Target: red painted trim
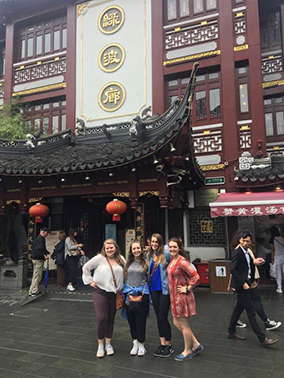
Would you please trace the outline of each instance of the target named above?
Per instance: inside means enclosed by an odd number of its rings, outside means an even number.
[[[46,99],[64,96],[66,96],[66,89],[61,89],[63,90],[53,91],[43,92],[42,94],[38,94],[26,96],[21,96],[21,102],[26,103],[24,102],[42,101]]]
[[[188,63],[178,64],[170,66],[165,66],[163,70],[164,74],[164,75],[168,75],[173,74],[184,72],[189,72],[192,70],[193,64],[197,61],[192,61],[194,62]],[[203,68],[216,66],[220,66],[221,59],[220,56],[217,56],[213,58],[202,59],[198,61],[199,65],[199,70]]]
[[[251,134],[252,142],[251,150],[254,155],[258,150],[257,141],[262,140],[262,150],[265,157],[266,155],[266,142],[265,144],[266,137],[265,133],[264,110],[262,84],[261,55],[259,24],[259,17],[258,0],[251,0],[247,2],[247,22],[249,42],[249,81],[250,100],[252,123],[252,130]]]
[[[164,114],[164,95],[165,93],[164,89],[163,66],[163,49],[164,43],[163,38],[163,0],[156,0],[151,2],[152,6],[152,109],[153,113]]]
[[[219,0],[220,18],[219,16],[220,36],[221,64],[222,73],[222,100],[223,128],[223,151],[226,161],[231,162],[238,158],[238,136],[237,122],[236,105],[236,84],[235,73],[234,50],[234,26],[231,1],[226,0]],[[225,169],[226,185],[226,190],[231,191],[235,190],[234,173],[234,165],[230,165]]]
[[[76,106],[76,21],[77,13],[76,0],[71,0],[67,7],[67,40],[66,63],[66,80],[67,84],[66,99],[66,127],[75,130]]]

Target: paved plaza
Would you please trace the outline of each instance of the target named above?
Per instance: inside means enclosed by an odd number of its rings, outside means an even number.
[[[118,378],[202,378],[206,377],[215,378],[255,378],[284,378],[284,352],[283,341],[284,325],[280,330],[270,332],[269,336],[279,337],[279,343],[269,349],[262,348],[250,327],[239,331],[248,338],[244,341],[228,340],[226,331],[234,300],[234,295],[226,294],[211,294],[208,288],[196,288],[197,315],[192,318],[192,327],[199,340],[206,349],[192,360],[181,362],[174,361],[173,356],[182,351],[182,335],[173,327],[173,344],[175,352],[171,358],[156,358],[152,355],[158,343],[158,338],[155,317],[152,308],[150,318],[148,322],[146,346],[148,353],[145,357],[131,357],[129,354],[132,344],[127,323],[118,312],[116,317],[113,344],[116,355],[100,359],[96,358],[97,341],[95,331],[96,327],[95,314],[93,309],[91,292],[83,288],[75,293],[58,292],[51,285],[44,296],[27,305],[21,306],[25,292],[16,292],[0,291],[0,377],[6,378],[25,377],[49,377],[74,378],[78,377],[101,378],[111,377]],[[277,295],[274,290],[263,289],[261,292],[263,303],[269,318],[284,322],[283,311],[284,296]],[[246,314],[242,319],[247,322]]]

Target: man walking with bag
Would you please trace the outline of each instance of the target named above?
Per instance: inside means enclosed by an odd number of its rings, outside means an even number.
[[[50,252],[47,251],[46,246],[46,241],[45,239],[50,231],[46,226],[40,229],[40,233],[33,242],[32,251],[33,274],[31,285],[28,294],[30,296],[36,296],[40,294],[39,288],[39,284],[41,280],[44,266],[44,261],[48,259]]]
[[[263,258],[253,259],[249,253],[248,249],[252,239],[251,234],[247,231],[241,231],[238,239],[239,247],[232,252],[231,273],[232,274],[231,287],[237,292],[237,302],[234,308],[231,318],[228,330],[228,339],[245,340],[245,337],[236,332],[236,327],[239,317],[245,308],[251,326],[259,341],[263,347],[267,347],[276,343],[279,339],[268,339],[261,330],[255,316],[255,311],[251,296],[251,286],[254,280],[255,274],[255,265],[259,265],[263,262]]]

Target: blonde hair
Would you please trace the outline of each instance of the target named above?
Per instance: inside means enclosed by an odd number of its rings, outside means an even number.
[[[66,235],[65,231],[61,230],[59,233],[58,237],[60,241],[65,240],[67,235]]]
[[[110,238],[104,241],[103,246],[101,252],[102,255],[107,258],[107,256],[105,250],[105,245],[108,244],[112,244],[114,245],[116,250],[114,256],[115,259],[120,266],[124,267],[124,262],[122,258],[121,257],[121,252],[119,247],[117,243],[114,239]]]
[[[163,239],[161,235],[157,233],[153,233],[151,237],[151,242],[153,237],[157,239],[158,245],[158,251],[157,260],[155,261],[154,270],[160,263],[163,264],[164,264],[165,261],[164,256],[164,243]],[[154,252],[151,248],[151,254],[153,257]]]

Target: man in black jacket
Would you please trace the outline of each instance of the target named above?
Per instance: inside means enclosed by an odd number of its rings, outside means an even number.
[[[257,258],[253,260],[248,251],[248,249],[252,239],[251,234],[247,231],[241,231],[238,239],[240,246],[232,252],[231,271],[232,278],[231,281],[231,288],[237,292],[237,302],[234,308],[231,318],[228,330],[228,339],[245,340],[245,337],[236,332],[236,326],[239,318],[244,309],[246,310],[249,321],[252,328],[259,340],[262,346],[266,347],[272,345],[278,341],[277,339],[270,339],[266,338],[264,333],[262,332],[256,319],[254,306],[252,301],[250,288],[255,276],[255,265],[259,265],[263,263],[263,258]]]
[[[32,250],[33,275],[31,285],[29,291],[29,296],[36,296],[40,294],[39,289],[39,284],[41,280],[44,266],[44,261],[48,259],[50,253],[46,250],[46,241],[45,239],[49,232],[48,228],[44,227],[40,229],[40,233],[33,243]]]

